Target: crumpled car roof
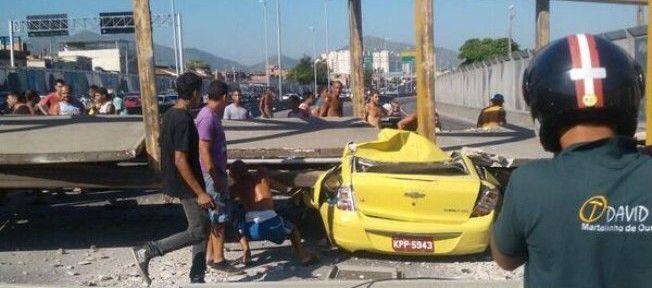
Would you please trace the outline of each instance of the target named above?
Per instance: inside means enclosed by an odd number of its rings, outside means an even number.
[[[426,138],[413,132],[393,129],[383,129],[379,132],[377,140],[373,141],[355,144],[352,148],[350,144],[344,152],[344,156],[349,156],[352,152],[357,157],[380,162],[397,163],[421,163],[440,162],[452,160],[450,156],[435,144]],[[354,148],[354,152],[350,151]]]

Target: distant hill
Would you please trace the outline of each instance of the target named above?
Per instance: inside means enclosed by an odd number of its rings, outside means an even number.
[[[415,46],[412,44],[390,41],[386,41],[382,38],[373,36],[363,36],[363,46],[365,51],[373,51],[386,49],[392,51],[399,52],[407,50],[414,50]],[[457,58],[457,52],[446,48],[439,47],[435,47],[436,59],[438,69],[444,69],[453,66],[458,66],[462,61]],[[347,45],[339,49],[348,49],[349,45]]]
[[[204,50],[193,48],[186,48],[184,51],[184,60],[186,63],[190,60],[202,60],[210,65],[212,69],[225,70],[231,70],[233,66],[237,70],[247,69],[245,68],[247,67],[236,61],[216,56],[213,54]],[[174,49],[166,46],[156,44],[155,47],[155,60],[158,65],[163,65],[174,66]]]
[[[283,68],[291,68],[297,65],[299,61],[299,60],[283,55],[281,57],[281,63]],[[265,70],[265,62],[263,59],[263,61],[247,67],[249,71],[262,72],[266,71]],[[278,56],[274,55],[270,56],[268,60],[270,65],[276,65],[277,61],[277,57]]]

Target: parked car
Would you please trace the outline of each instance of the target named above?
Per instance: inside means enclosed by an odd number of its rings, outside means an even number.
[[[488,245],[491,226],[496,215],[496,208],[501,198],[496,180],[482,168],[476,167],[469,158],[461,155],[448,155],[427,139],[415,133],[390,129],[382,129],[376,141],[357,144],[350,143],[345,149],[340,164],[324,173],[319,177],[311,193],[307,193],[305,201],[308,206],[318,210],[328,237],[331,243],[347,251],[366,251],[388,254],[415,255],[458,255],[484,252]]]
[[[159,107],[159,113],[163,113],[169,109],[170,107],[174,106],[178,97],[176,94],[160,94],[162,95],[157,95],[157,99]]]
[[[287,101],[292,97],[298,97],[299,99],[303,98],[301,96],[295,93],[289,93],[282,95],[281,100],[282,101]]]
[[[142,114],[142,108],[141,103],[140,92],[138,91],[134,91],[136,92],[129,92],[125,95],[123,100],[123,104],[127,112],[127,114]]]

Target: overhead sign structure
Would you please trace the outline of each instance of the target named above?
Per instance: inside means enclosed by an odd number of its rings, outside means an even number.
[[[100,21],[100,30],[101,34],[113,34],[130,33],[134,33],[134,27],[133,12],[109,12],[105,13],[99,13]]]
[[[69,25],[67,14],[48,14],[46,15],[34,15],[26,16],[26,26],[28,37],[42,37],[61,36],[65,36],[69,35]]]

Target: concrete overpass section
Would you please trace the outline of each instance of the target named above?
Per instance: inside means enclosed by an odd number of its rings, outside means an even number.
[[[136,187],[158,187],[158,177],[143,165],[144,129],[139,116],[75,117],[0,117],[0,188],[65,187],[121,188]],[[224,121],[230,159],[242,158],[251,163],[266,164],[280,164],[298,169],[317,166],[324,167],[339,162],[343,147],[349,142],[362,142],[375,139],[378,131],[353,117],[314,119],[307,121],[296,118],[255,119],[250,121]],[[463,130],[446,130],[438,133],[438,144],[444,149],[450,151],[465,147],[481,149],[486,152],[516,159],[517,163],[531,159],[549,157],[548,153],[542,151],[532,131],[522,126],[510,125],[504,129],[489,131]],[[441,110],[445,128],[451,125],[459,127],[472,127],[472,123]]]

